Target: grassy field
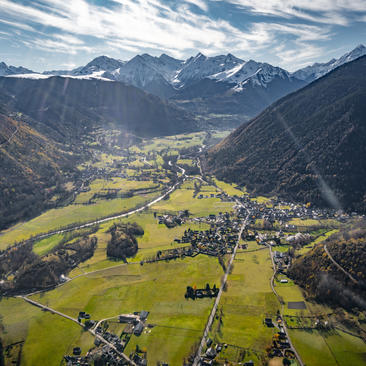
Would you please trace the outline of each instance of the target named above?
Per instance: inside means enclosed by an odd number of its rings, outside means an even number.
[[[176,212],[182,210],[189,209],[190,213],[196,216],[205,216],[209,214],[216,214],[220,212],[233,211],[232,205],[233,206],[232,202],[223,202],[217,198],[205,198],[203,199],[193,198],[193,191],[190,189],[186,189],[182,188],[177,190],[171,194],[169,200],[163,200],[153,206],[154,210],[162,212]]]
[[[120,193],[124,193],[131,190],[146,188],[151,188],[157,185],[151,181],[142,181],[128,180],[123,178],[117,177],[113,177],[111,180],[97,179],[92,182],[89,187],[91,189],[87,192],[83,192],[77,195],[74,202],[76,204],[86,203],[92,198],[94,194],[104,192],[109,189],[116,189],[120,190]]]
[[[329,237],[331,235],[339,231],[338,229],[334,229],[327,232],[323,235],[320,236],[316,239],[314,241],[298,250],[297,251],[296,253],[300,254],[304,254],[311,250],[315,245],[323,241]]]
[[[221,181],[214,178],[214,181],[218,187],[226,192],[227,194],[232,196],[236,195],[240,197],[247,192],[239,189],[238,189],[236,184],[232,184]]]
[[[271,200],[272,199],[262,196],[257,196],[259,197],[255,197],[250,200],[258,202],[260,204],[266,204],[270,205],[269,204]]]
[[[177,162],[178,165],[184,164],[185,165],[193,166],[194,164],[193,165],[193,160],[191,159],[178,159]]]
[[[310,331],[296,330],[290,330],[290,335],[293,342],[300,353],[303,360],[306,365],[319,366],[336,366],[365,365],[366,344],[360,339],[339,331],[326,332],[322,332],[315,330]]]
[[[188,355],[190,348],[201,335],[213,300],[209,299],[203,299],[196,301],[184,299],[184,295],[187,285],[205,286],[206,282],[219,285],[222,270],[218,263],[217,259],[205,256],[199,256],[193,259],[178,260],[166,263],[158,263],[141,266],[137,264],[118,267],[75,279],[61,287],[47,293],[33,296],[33,298],[64,313],[76,317],[79,310],[84,310],[91,314],[93,319],[99,319],[127,312],[142,310],[150,311],[148,322],[157,325],[152,330],[151,334],[134,339],[131,345],[131,350],[136,342],[142,347],[147,346],[149,363],[153,365],[159,360],[163,360],[173,365],[181,364],[181,360]],[[29,359],[44,359],[58,355],[70,346],[70,337],[62,337],[63,325],[55,343],[50,341],[47,347],[33,347],[32,337],[26,339],[25,357]],[[29,323],[28,334],[47,333],[49,338],[53,335],[54,329],[44,327],[48,320],[44,317],[34,322]],[[71,332],[74,325],[70,322],[65,325]],[[31,310],[35,309],[41,314],[45,314],[28,304]],[[206,272],[204,280],[202,278],[202,269]],[[13,305],[13,311],[21,311]]]
[[[266,327],[263,323],[265,317],[268,316],[274,317],[279,306],[278,302],[271,290],[270,285],[270,280],[272,273],[271,261],[269,256],[268,249],[263,251],[238,253],[234,262],[234,267],[231,275],[229,275],[227,292],[224,292],[220,303],[223,313],[223,323],[220,328],[218,320],[214,322],[212,336],[218,341],[225,343],[244,347],[249,349],[253,352],[248,357],[254,358],[256,352],[260,354],[271,342],[274,330]]]
[[[289,329],[291,339],[306,365],[323,366],[333,366],[364,365],[366,362],[366,344],[358,338],[337,330],[324,331],[312,330],[299,330]],[[322,305],[306,301],[299,287],[291,281],[286,284],[276,283],[276,291],[284,300],[286,304],[283,308],[284,315],[301,316],[312,316],[315,314],[324,314],[331,313],[332,309]],[[287,304],[290,301],[304,301],[307,308],[303,310],[288,309]]]
[[[215,138],[220,138],[222,139],[226,137],[233,131],[229,130],[225,131],[227,130],[223,131],[214,131],[216,132],[212,133],[212,137]]]
[[[209,225],[202,223],[198,224],[189,222],[180,226],[173,228],[168,228],[163,224],[158,224],[157,219],[154,218],[153,213],[151,210],[139,213],[128,218],[113,221],[103,224],[96,235],[98,239],[97,248],[93,257],[81,264],[70,273],[71,277],[79,274],[83,271],[89,272],[97,269],[109,267],[121,264],[121,262],[108,259],[106,255],[106,250],[107,244],[111,237],[107,232],[109,228],[113,223],[122,222],[137,222],[144,230],[144,235],[138,238],[138,252],[135,257],[127,259],[130,262],[139,262],[144,259],[153,255],[159,250],[171,249],[175,246],[179,246],[179,244],[173,244],[174,239],[182,236],[185,230],[189,228],[193,230],[205,230],[209,228]]]
[[[21,340],[25,340],[22,355],[22,365],[59,365],[64,354],[72,354],[73,347],[80,346],[84,355],[93,344],[93,337],[87,333],[80,327],[72,322],[55,315],[50,314],[30,305],[21,299],[10,298],[0,300],[1,327],[0,334],[5,346]],[[13,313],[17,314],[16,318]]]
[[[290,221],[289,220],[289,224],[300,226],[333,226],[337,227],[339,226],[339,222],[335,220],[331,219],[323,220],[307,219],[295,218]]]
[[[35,218],[25,223],[18,224],[9,229],[4,231],[0,238],[0,249],[3,249],[17,241],[27,239],[32,235],[50,231],[72,224],[88,222],[103,217],[126,211],[151,200],[160,193],[154,193],[152,194],[140,195],[129,198],[106,200],[101,200],[94,204],[86,205],[70,205],[62,208],[50,210]]]
[[[202,144],[205,136],[205,132],[198,132],[196,133],[190,133],[172,136],[166,137],[156,138],[151,141],[146,141],[145,143],[138,145],[135,151],[145,152],[154,151],[161,151],[165,149],[176,149],[175,151],[171,150],[169,151],[177,153],[177,149],[182,149]]]
[[[41,256],[47,253],[57,245],[58,245],[63,238],[63,234],[56,234],[47,238],[37,241],[33,246],[33,250],[37,255]]]

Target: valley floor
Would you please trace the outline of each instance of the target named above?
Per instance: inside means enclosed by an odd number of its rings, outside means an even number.
[[[249,213],[249,207],[275,208],[274,200],[262,197],[250,200],[244,189],[207,177],[203,181],[196,156],[205,139],[204,132],[155,139],[130,148],[119,155],[101,154],[97,160],[85,164],[79,168],[87,172],[104,169],[105,178],[97,173],[86,185],[87,189],[77,193],[73,202],[65,207],[48,211],[28,222],[19,224],[1,233],[0,240],[2,249],[33,236],[56,231],[69,225],[75,226],[129,211],[142,206],[160,196],[178,182],[176,189],[155,204],[128,216],[99,223],[93,234],[98,240],[94,254],[67,274],[68,280],[52,290],[29,294],[29,298],[70,317],[77,318],[80,310],[90,314],[92,320],[111,319],[100,323],[108,331],[121,337],[126,337],[126,324],[117,323],[117,315],[143,311],[149,312],[145,326],[140,336],[132,334],[123,352],[128,356],[135,353],[146,358],[149,365],[165,362],[172,366],[192,363],[215,299],[210,297],[192,299],[184,297],[188,286],[201,289],[207,285],[220,287],[230,254],[226,253],[221,258],[211,255],[179,256],[174,259],[155,261],[157,253],[187,246],[177,241],[190,229],[197,232],[209,230],[213,222],[208,216],[227,212],[231,220],[244,220],[240,213],[241,204]],[[294,365],[323,366],[366,365],[366,344],[349,329],[318,329],[313,324],[315,318],[332,319],[333,309],[307,301],[301,289],[283,274],[276,274],[273,286],[281,299],[282,305],[271,288],[271,279],[274,273],[271,257],[271,244],[265,244],[247,237],[238,241],[238,248],[209,335],[213,344],[223,346],[215,360],[220,364],[238,365],[252,360],[255,365],[281,365],[283,358],[269,357],[281,325],[276,319],[280,316],[287,325],[289,336],[302,360],[289,359]],[[96,349],[94,336],[76,323],[26,302],[21,297],[3,297],[0,302],[0,334],[6,366],[17,362],[22,365],[55,365],[66,364],[62,357],[72,355],[74,347],[81,347],[81,356],[86,356],[91,349]],[[107,258],[106,248],[111,237],[109,230],[114,223],[136,222],[144,229],[144,235],[138,238],[138,253],[124,262]],[[50,253],[60,245],[67,245],[79,236],[85,235],[85,229],[78,228],[70,232],[57,233],[35,240],[32,251],[40,257]],[[310,250],[314,243],[338,229],[339,223],[326,219],[307,222],[303,221],[291,223],[305,228],[318,238],[298,252]],[[174,216],[187,209],[190,216],[180,224],[169,227],[158,218]],[[269,232],[261,229],[263,222],[254,220],[248,228],[264,235],[278,232],[277,222]],[[286,253],[290,246],[282,239],[281,245],[273,245],[273,251]],[[304,303],[303,309],[290,309],[289,303]],[[264,324],[265,318],[271,318],[275,326],[269,327]]]

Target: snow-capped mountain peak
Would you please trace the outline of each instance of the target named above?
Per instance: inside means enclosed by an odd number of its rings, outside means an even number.
[[[189,82],[202,79],[221,72],[224,72],[231,69],[239,64],[243,63],[243,60],[239,59],[234,56],[230,54],[226,55],[221,55],[212,57],[208,57],[202,54],[203,53],[198,53],[195,57],[191,57],[184,63],[182,68],[179,72],[176,77],[176,81],[183,85]]]
[[[254,85],[266,87],[268,83],[272,81],[276,77],[283,79],[288,79],[289,77],[288,72],[278,67],[275,67],[269,64],[265,63],[260,63],[253,60],[250,60],[237,65],[231,69],[212,75],[210,78],[223,82],[227,82],[229,83],[236,84],[235,91],[241,91],[244,84],[248,83],[249,81]]]
[[[80,69],[76,70],[71,74],[76,75],[83,75],[92,74],[96,72],[103,71],[112,71],[124,65],[125,63],[124,61],[111,58],[107,56],[101,56],[97,57],[91,61],[86,65]]]
[[[21,74],[30,74],[34,73],[33,71],[20,66],[21,67],[17,67],[9,65],[9,66],[4,62],[0,62],[0,76],[7,76]]]
[[[313,65],[305,67],[294,72],[292,76],[305,81],[310,82],[323,76],[331,71],[336,68],[348,62],[350,62],[366,54],[366,47],[360,43],[356,48],[340,57],[339,59],[333,59],[325,63],[314,63]]]

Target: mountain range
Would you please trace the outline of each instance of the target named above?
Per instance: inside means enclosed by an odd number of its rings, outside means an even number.
[[[336,209],[344,208],[366,213],[366,166],[363,159],[366,154],[366,56],[362,56],[354,61],[344,64],[298,91],[279,100],[247,124],[243,124],[209,152],[206,161],[207,170],[222,179],[244,185],[257,194],[268,194],[277,195],[288,200],[332,207]]]
[[[0,63],[0,75],[13,77],[44,78],[54,75],[71,77],[78,79],[97,79],[117,81],[134,86],[164,99],[168,99],[175,104],[192,112],[212,119],[212,123],[221,124],[223,116],[229,126],[235,126],[250,119],[279,98],[295,91],[339,66],[366,54],[366,47],[359,45],[355,49],[339,58],[322,64],[317,63],[291,73],[281,68],[265,63],[252,60],[245,61],[230,54],[208,57],[200,53],[185,60],[176,59],[164,54],[158,57],[146,54],[138,55],[127,61],[118,60],[105,56],[99,56],[87,64],[69,71],[60,70],[46,71],[41,74],[19,67],[8,66],[4,63]]]

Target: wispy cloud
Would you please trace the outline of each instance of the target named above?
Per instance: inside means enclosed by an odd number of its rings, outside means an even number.
[[[35,30],[34,28],[26,24],[13,21],[11,21],[4,19],[0,19],[0,23],[4,24],[8,26],[10,26],[14,28],[20,29],[32,32],[36,31]]]
[[[253,13],[257,14],[289,18],[297,18],[320,23],[346,25],[355,17],[355,13],[362,13],[366,12],[366,2],[363,0],[302,0],[268,0],[264,1],[260,0],[224,0],[241,7]]]
[[[183,4],[173,9],[165,5],[163,1],[153,0],[132,0],[116,1],[119,5],[111,9],[99,7],[89,4],[83,0],[75,0],[71,3],[57,0],[45,0],[42,8],[29,5],[23,5],[7,0],[1,0],[0,5],[1,13],[26,21],[30,19],[36,23],[48,27],[53,27],[76,36],[92,36],[115,44],[122,48],[131,49],[147,43],[152,47],[165,50],[177,54],[182,53],[188,50],[209,49],[213,52],[222,50],[230,46],[242,47],[255,46],[254,42],[260,44],[269,37],[265,34],[256,32],[256,30],[245,32],[222,20],[214,20],[204,14],[197,14]],[[190,3],[194,3],[202,9],[205,9],[206,3],[202,0],[191,0]]]
[[[115,0],[97,5],[86,0],[36,0],[28,1],[0,0],[0,22],[21,32],[33,32],[19,39],[28,47],[50,52],[75,55],[81,52],[87,53],[106,52],[120,50],[124,53],[155,52],[165,52],[177,57],[184,57],[199,50],[209,55],[231,52],[243,57],[253,57],[258,54],[273,54],[284,66],[291,63],[291,59],[299,63],[301,54],[306,61],[314,54],[322,54],[323,50],[319,43],[329,40],[333,35],[333,24],[346,25],[354,18],[359,21],[366,20],[366,2],[362,0],[251,0],[178,0],[174,3],[163,0]],[[250,15],[243,23],[230,21],[229,17],[209,14],[214,2],[237,9],[245,16]],[[102,45],[97,49],[96,44]]]
[[[208,11],[208,7],[207,3],[203,0],[184,0],[188,3],[192,4],[196,6],[202,10],[206,12]]]

